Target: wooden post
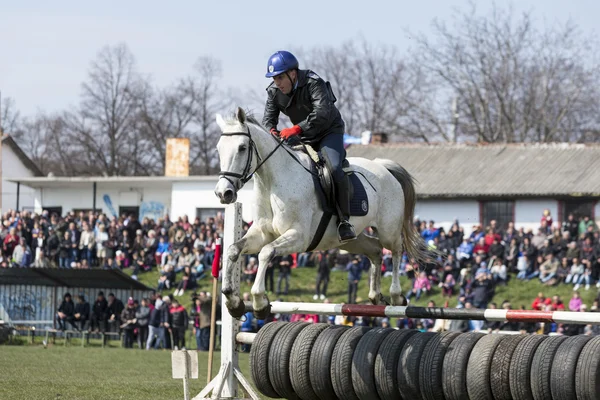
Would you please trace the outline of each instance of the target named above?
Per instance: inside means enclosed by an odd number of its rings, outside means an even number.
[[[209,352],[208,365],[207,380],[207,384],[211,383],[212,377],[212,372],[215,340],[216,320],[217,291],[218,285],[218,278],[213,278],[212,296],[211,309],[211,320],[210,333]]]

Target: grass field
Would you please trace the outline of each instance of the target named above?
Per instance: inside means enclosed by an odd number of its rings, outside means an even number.
[[[103,349],[94,341],[90,347],[80,348],[78,339],[74,339],[71,346],[63,347],[61,341],[44,349],[38,337],[34,345],[0,346],[0,400],[41,399],[63,400],[70,399],[183,399],[183,381],[171,379],[171,357],[169,351],[142,351],[135,349],[120,349],[115,341],[111,342],[111,347]],[[520,282],[512,279],[508,285],[497,287],[493,300],[499,304],[508,298],[516,309],[523,305],[528,309],[540,290],[547,296],[559,294],[567,305],[572,294],[572,285],[549,287],[542,285],[538,281]],[[299,268],[292,271],[289,295],[280,297],[287,301],[298,301],[313,302],[315,272],[314,268]],[[345,302],[347,298],[347,281],[345,272],[332,271],[327,297],[334,303]],[[191,381],[191,395],[197,395],[206,383],[207,353],[199,353],[200,379]],[[425,305],[430,299],[443,306],[445,299],[441,296],[439,288],[435,288],[432,294],[412,303],[414,305]],[[139,275],[140,280],[153,288],[159,275],[157,271]],[[593,287],[588,291],[580,290],[584,303],[590,306],[599,292]],[[359,285],[359,299],[367,301],[367,277],[365,273]],[[240,366],[245,375],[250,378],[248,354],[240,354]],[[201,280],[199,290],[210,290],[212,285],[210,279]],[[383,294],[388,294],[391,277],[383,280]],[[216,353],[213,374],[217,373],[221,354]],[[190,298],[189,293],[179,299],[184,305],[189,306]],[[401,283],[405,292],[410,288],[410,282],[403,278]],[[455,307],[456,297],[449,300],[449,307]],[[241,291],[249,291],[251,286],[243,286]],[[195,342],[191,341],[188,348],[195,348]],[[269,298],[273,300],[277,297],[272,293]]]
[[[34,346],[0,346],[0,400],[118,400],[183,399],[183,380],[172,378],[170,351],[143,351],[135,349],[105,348],[90,348],[50,346],[46,349],[41,345]],[[190,394],[195,397],[206,384],[207,368],[207,353],[201,352],[198,354],[199,368],[199,379],[190,380]],[[243,352],[240,356],[240,366],[244,375],[250,378],[248,354]],[[213,376],[217,373],[220,363],[220,354],[215,352],[215,361],[213,365]]]

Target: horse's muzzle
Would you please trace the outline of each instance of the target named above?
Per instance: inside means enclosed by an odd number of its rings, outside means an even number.
[[[234,190],[228,188],[222,191],[216,190],[215,191],[216,196],[220,199],[220,203],[223,204],[230,204],[234,203],[237,199],[237,195]]]

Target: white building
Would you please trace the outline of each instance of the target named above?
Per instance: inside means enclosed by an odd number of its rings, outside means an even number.
[[[549,209],[555,222],[563,221],[571,211],[578,216],[587,215],[598,222],[600,217],[600,145],[460,145],[372,144],[350,146],[347,150],[349,156],[389,158],[400,163],[416,178],[419,198],[415,214],[422,220],[434,220],[436,225],[448,229],[456,218],[469,234],[474,224],[486,225],[494,218],[503,227],[511,220],[518,227],[535,229],[539,226],[543,210]],[[37,212],[47,209],[62,214],[71,210],[101,210],[109,216],[131,212],[142,218],[146,216],[156,217],[168,214],[173,219],[186,215],[192,220],[197,216],[203,219],[223,209],[214,193],[217,176],[162,177],[34,177],[27,175],[9,180],[33,191],[32,196],[19,200],[20,209],[32,209]],[[238,200],[244,204],[244,220],[253,220],[253,181],[249,181],[239,194]]]
[[[18,178],[38,177],[42,175],[40,170],[22,150],[17,144],[11,136],[3,135],[1,141],[2,194],[0,206],[0,212],[3,213],[10,209],[28,209],[27,207],[33,203],[34,190],[30,187],[25,186],[11,181],[11,179]]]
[[[110,217],[133,213],[141,219],[148,217],[156,219],[168,214],[172,219],[185,215],[192,220],[197,216],[204,219],[224,209],[214,192],[218,177],[212,176],[166,177],[162,176],[154,177],[28,177],[15,180],[33,191],[32,197],[25,202],[21,201],[21,209],[30,209],[37,213],[47,210],[62,215],[71,210],[77,212],[82,211],[99,210]],[[249,181],[239,193],[237,200],[244,203],[244,218],[248,221],[252,220],[252,194],[253,182]]]
[[[511,220],[518,227],[537,229],[540,225],[543,210],[550,210],[554,223],[565,220],[570,212],[579,217],[586,215],[598,223],[600,218],[600,144],[480,144],[433,145],[427,144],[390,144],[352,145],[347,150],[348,156],[389,159],[397,162],[416,178],[418,197],[416,213],[422,220],[434,220],[436,225],[448,229],[456,218],[470,232],[473,224],[487,225],[494,218],[502,228]]]

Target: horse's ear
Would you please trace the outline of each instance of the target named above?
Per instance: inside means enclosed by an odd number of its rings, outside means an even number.
[[[225,122],[221,114],[217,113],[216,116],[216,121],[217,125],[222,129],[220,130],[224,130],[225,124]]]
[[[244,125],[246,121],[246,115],[244,111],[241,107],[238,107],[236,113],[236,117],[241,124]]]

